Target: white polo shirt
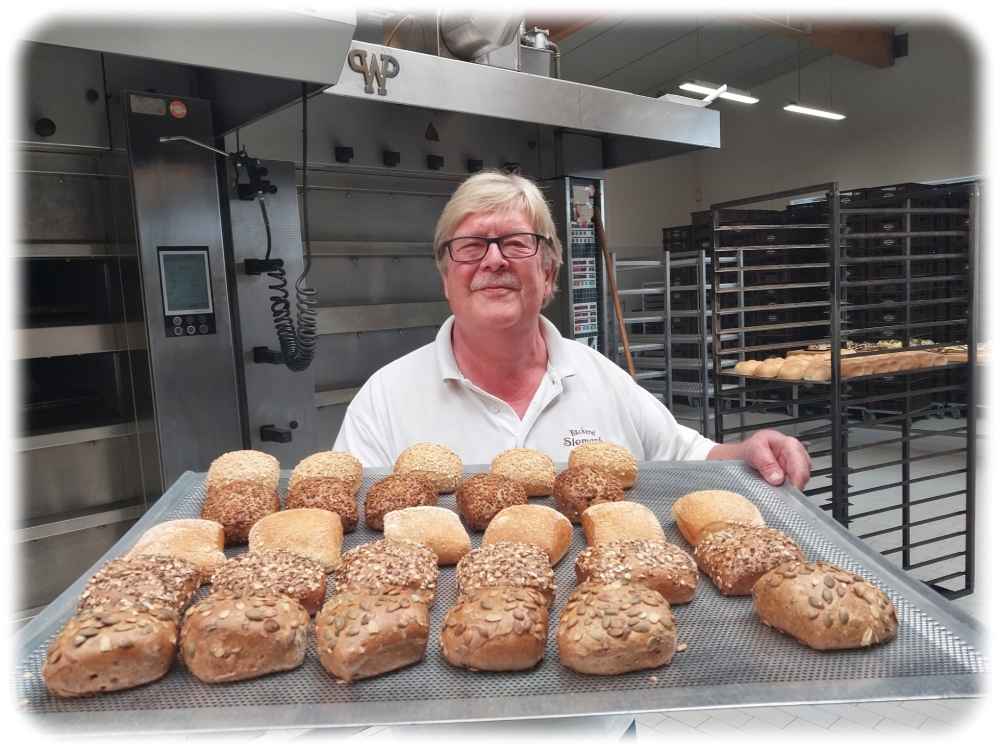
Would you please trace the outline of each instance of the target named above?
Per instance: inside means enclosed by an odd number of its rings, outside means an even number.
[[[451,345],[453,315],[441,327],[434,341],[390,363],[373,374],[350,403],[333,449],[352,453],[367,467],[391,467],[400,453],[415,442],[432,442],[446,445],[457,453],[465,465],[489,464],[498,453],[517,446],[536,449],[550,456],[557,463],[565,463],[574,446],[593,441],[607,441],[627,447],[638,460],[704,460],[715,443],[677,422],[662,403],[633,380],[627,372],[590,347],[562,337],[557,328],[543,316],[540,321],[548,352],[547,373],[542,379],[523,419],[505,402],[473,384],[458,368]]]

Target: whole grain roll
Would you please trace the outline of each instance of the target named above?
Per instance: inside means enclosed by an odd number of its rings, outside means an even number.
[[[478,531],[485,530],[495,515],[506,507],[527,504],[528,498],[523,486],[516,482],[496,474],[488,473],[481,473],[472,476],[461,483],[456,494],[456,503],[458,512],[464,523],[472,529]]]
[[[164,555],[177,558],[195,567],[200,572],[203,581],[209,579],[212,574],[226,559],[224,552],[225,536],[223,526],[213,520],[186,518],[162,522],[145,531],[126,556],[130,559],[143,555]]]
[[[268,550],[284,550],[309,559],[321,565],[325,572],[331,573],[340,562],[343,533],[339,515],[330,511],[316,508],[296,508],[271,514],[261,519],[251,528],[248,538],[249,552],[260,552]]]
[[[556,472],[554,463],[548,455],[536,450],[524,448],[515,448],[503,452],[496,456],[491,463],[490,472],[498,474],[521,484],[529,497],[548,496],[552,494]]]
[[[433,550],[437,557],[439,566],[455,565],[471,548],[470,538],[458,515],[452,510],[441,507],[420,506],[391,511],[384,516],[384,536],[386,540],[416,542],[426,546]]]
[[[756,526],[766,526],[758,508],[746,498],[739,494],[723,490],[703,490],[687,494],[673,502],[672,513],[680,532],[690,544],[696,545],[703,530],[711,524],[727,522],[741,522]]]
[[[647,506],[629,501],[620,502],[593,505],[581,514],[581,522],[588,545],[592,546],[605,542],[632,539],[651,539],[664,542],[666,538],[657,516]]]
[[[671,604],[689,603],[695,596],[698,580],[698,572],[694,559],[677,546],[664,541],[648,539],[629,539],[602,543],[587,547],[578,555],[575,564],[578,585],[586,582],[607,583],[621,581],[654,589]]]
[[[405,474],[416,471],[421,472],[428,472],[438,493],[453,493],[461,480],[463,468],[461,458],[447,446],[433,443],[417,443],[407,448],[398,456],[394,466],[394,474]]]
[[[201,512],[201,518],[215,521],[223,526],[227,546],[241,545],[247,543],[250,530],[257,521],[269,514],[277,512],[280,508],[280,499],[275,489],[252,480],[238,480],[215,485],[209,488]]]
[[[548,607],[555,597],[555,575],[546,552],[534,544],[504,541],[474,549],[459,561],[456,570],[456,578],[460,596],[475,589],[499,587],[532,588],[542,594]]]
[[[368,527],[375,530],[383,531],[383,519],[385,514],[394,510],[419,506],[433,506],[437,504],[438,494],[434,485],[422,476],[415,476],[411,474],[393,474],[374,483],[368,491],[365,500],[365,522]]]
[[[255,482],[273,491],[277,490],[280,472],[279,460],[269,454],[254,450],[240,450],[225,453],[214,460],[209,467],[205,481],[206,495],[215,487],[235,481],[246,481]]]
[[[322,565],[302,556],[283,550],[265,550],[243,554],[230,559],[212,575],[212,592],[228,592],[239,595],[251,595],[261,597],[283,595],[295,600],[311,615],[321,607],[326,593],[326,579]]]
[[[202,582],[202,574],[192,565],[177,558],[161,555],[142,555],[115,559],[107,563],[89,579],[78,601],[78,611],[118,608],[132,608],[156,613],[164,609],[170,612],[178,620],[191,601]]]
[[[350,482],[326,477],[313,477],[299,480],[293,489],[289,490],[285,505],[286,509],[305,508],[318,508],[336,513],[340,518],[344,533],[352,532],[358,524],[358,512],[355,492]]]
[[[699,568],[710,578],[721,593],[727,596],[748,596],[760,576],[781,563],[791,560],[805,561],[804,553],[795,542],[783,533],[774,529],[742,523],[711,524],[702,531],[699,541],[694,550],[694,556]]]
[[[334,451],[323,451],[311,455],[301,460],[293,469],[289,479],[289,491],[293,490],[298,483],[306,479],[315,478],[335,479],[347,482],[351,487],[353,492],[357,492],[362,483],[363,469],[361,462],[350,453]]]
[[[358,546],[344,553],[341,564],[333,574],[337,592],[353,589],[379,593],[392,589],[410,589],[429,603],[434,599],[438,574],[438,565],[435,553],[425,545],[407,541],[383,539]]]
[[[789,635],[813,649],[822,650],[860,648],[888,641],[896,636],[898,624],[896,610],[886,595],[862,577],[825,562],[808,563],[796,560],[783,563],[759,578],[752,590],[754,609],[763,623]]]
[[[592,442],[575,447],[570,454],[568,464],[570,468],[578,466],[590,466],[606,472],[616,479],[623,489],[630,489],[635,483],[638,469],[636,460],[627,448],[610,442]]]
[[[580,514],[592,505],[608,502],[618,502],[624,500],[624,492],[619,481],[606,472],[593,466],[582,465],[569,468],[559,473],[555,480],[553,493],[557,508],[574,524],[580,523]]]
[[[555,565],[565,554],[571,543],[573,526],[563,514],[547,506],[526,504],[505,508],[495,515],[485,530],[482,541],[483,546],[505,541],[526,542],[542,548],[548,554],[550,565]]]

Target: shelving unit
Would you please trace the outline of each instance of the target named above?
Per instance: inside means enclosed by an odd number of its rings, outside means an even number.
[[[670,374],[666,365],[665,342],[662,330],[667,312],[665,290],[667,286],[667,276],[661,281],[643,283],[636,280],[637,272],[664,269],[663,261],[640,259],[620,259],[618,252],[611,252],[611,271],[617,283],[619,296],[622,300],[623,308],[629,298],[638,300],[638,310],[624,313],[623,321],[629,332],[629,346],[636,372],[634,377],[637,382],[664,402],[669,391]],[[608,326],[610,345],[615,361],[624,366],[625,347],[614,324]]]

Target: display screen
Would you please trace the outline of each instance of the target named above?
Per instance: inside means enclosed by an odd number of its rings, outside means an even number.
[[[213,312],[209,282],[208,250],[191,250],[161,249],[159,253],[165,315],[176,315],[200,313],[209,313]]]

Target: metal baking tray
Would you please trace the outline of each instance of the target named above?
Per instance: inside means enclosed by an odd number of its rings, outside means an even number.
[[[690,550],[671,519],[670,508],[675,498],[698,489],[717,488],[739,492],[756,502],[767,523],[796,539],[810,559],[824,559],[875,581],[891,598],[899,614],[899,635],[892,642],[864,650],[818,653],[763,625],[753,613],[750,598],[723,598],[703,575],[694,601],[675,607],[679,641],[688,645],[665,667],[617,676],[582,676],[560,665],[555,639],[558,617],[575,584],[574,559],[586,544],[581,528],[575,527],[571,549],[556,567],[558,592],[551,614],[547,653],[538,668],[522,673],[470,672],[449,666],[440,655],[439,634],[444,615],[455,600],[454,568],[442,568],[425,660],[414,666],[354,684],[340,684],[320,665],[312,639],[304,664],[296,670],[238,683],[204,685],[177,663],[161,681],[139,688],[82,699],[51,697],[39,676],[47,645],[71,615],[85,580],[106,560],[125,553],[145,529],[160,521],[198,515],[203,499],[203,474],[185,473],[107,554],[18,634],[14,681],[19,709],[42,729],[61,732],[94,733],[240,730],[576,716],[681,709],[833,702],[969,697],[983,694],[987,670],[984,632],[975,620],[864,545],[790,486],[772,488],[738,462],[642,462],[637,484],[625,497],[645,504],[655,511],[670,541]],[[345,550],[381,536],[361,525],[345,538]],[[389,472],[370,469],[359,492],[359,503],[372,483]],[[455,509],[453,495],[440,498],[440,505]],[[468,475],[486,467],[465,467]]]

